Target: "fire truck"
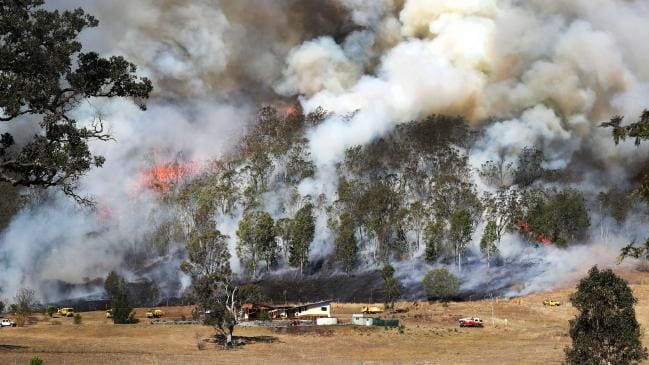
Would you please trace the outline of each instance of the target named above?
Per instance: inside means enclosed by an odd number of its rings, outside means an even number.
[[[466,317],[468,318],[463,318],[459,319],[459,326],[462,327],[483,327],[483,320],[478,317]]]

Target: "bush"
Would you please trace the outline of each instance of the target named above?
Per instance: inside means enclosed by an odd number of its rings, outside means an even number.
[[[14,298],[14,302],[16,305],[16,313],[21,315],[26,316],[30,315],[35,304],[35,291],[31,289],[27,288],[19,288]]]
[[[30,359],[30,365],[43,365],[43,361],[40,357],[36,356],[35,356]]]
[[[128,324],[135,323],[138,321],[134,318],[135,314],[132,307],[131,301],[126,283],[123,278],[119,277],[118,280],[118,284],[115,290],[112,294],[111,305],[113,316],[113,322],[116,324]]]
[[[48,306],[46,309],[46,313],[49,317],[53,317],[53,314],[57,313],[57,311],[56,307],[52,306]]]
[[[82,321],[82,317],[79,313],[75,313],[73,319],[74,324],[79,325],[80,325]]]
[[[384,281],[383,290],[384,288],[384,303],[386,308],[394,308],[394,302],[400,297],[402,289],[401,283],[394,277],[395,268],[390,264],[386,264],[381,271],[381,274]]]
[[[459,290],[460,282],[456,277],[445,268],[433,269],[426,274],[423,280],[423,285],[429,299],[439,299],[445,302],[456,296]]]
[[[25,316],[27,315],[20,314],[16,314],[14,318],[14,321],[17,327],[22,327],[25,325],[27,317]]]

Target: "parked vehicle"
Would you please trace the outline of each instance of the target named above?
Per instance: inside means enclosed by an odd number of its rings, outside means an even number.
[[[16,323],[8,319],[0,319],[0,327],[16,327]]]
[[[163,316],[164,314],[165,313],[161,310],[157,309],[149,309],[146,313],[146,318],[159,318]]]
[[[469,317],[465,318],[459,319],[459,323],[460,327],[483,327],[483,320],[478,317]]]
[[[561,304],[561,302],[556,300],[546,299],[543,303],[544,306],[560,306]]]
[[[73,308],[65,307],[67,308],[62,308],[58,309],[57,313],[62,316],[67,317],[73,317],[74,315],[74,310]]]
[[[384,310],[382,307],[376,306],[364,306],[361,311],[362,313],[371,314],[375,314],[384,312]]]

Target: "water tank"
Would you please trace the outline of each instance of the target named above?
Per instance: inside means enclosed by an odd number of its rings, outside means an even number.
[[[329,317],[331,318],[317,318],[316,320],[316,324],[319,325],[334,325],[338,324],[338,322],[337,318],[333,317]]]

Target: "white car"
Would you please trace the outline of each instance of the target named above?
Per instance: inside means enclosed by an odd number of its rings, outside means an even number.
[[[15,322],[12,321],[8,319],[0,319],[0,327],[14,327],[16,326]]]
[[[459,323],[460,327],[483,327],[483,320],[478,317],[469,317],[465,318],[459,319]]]

